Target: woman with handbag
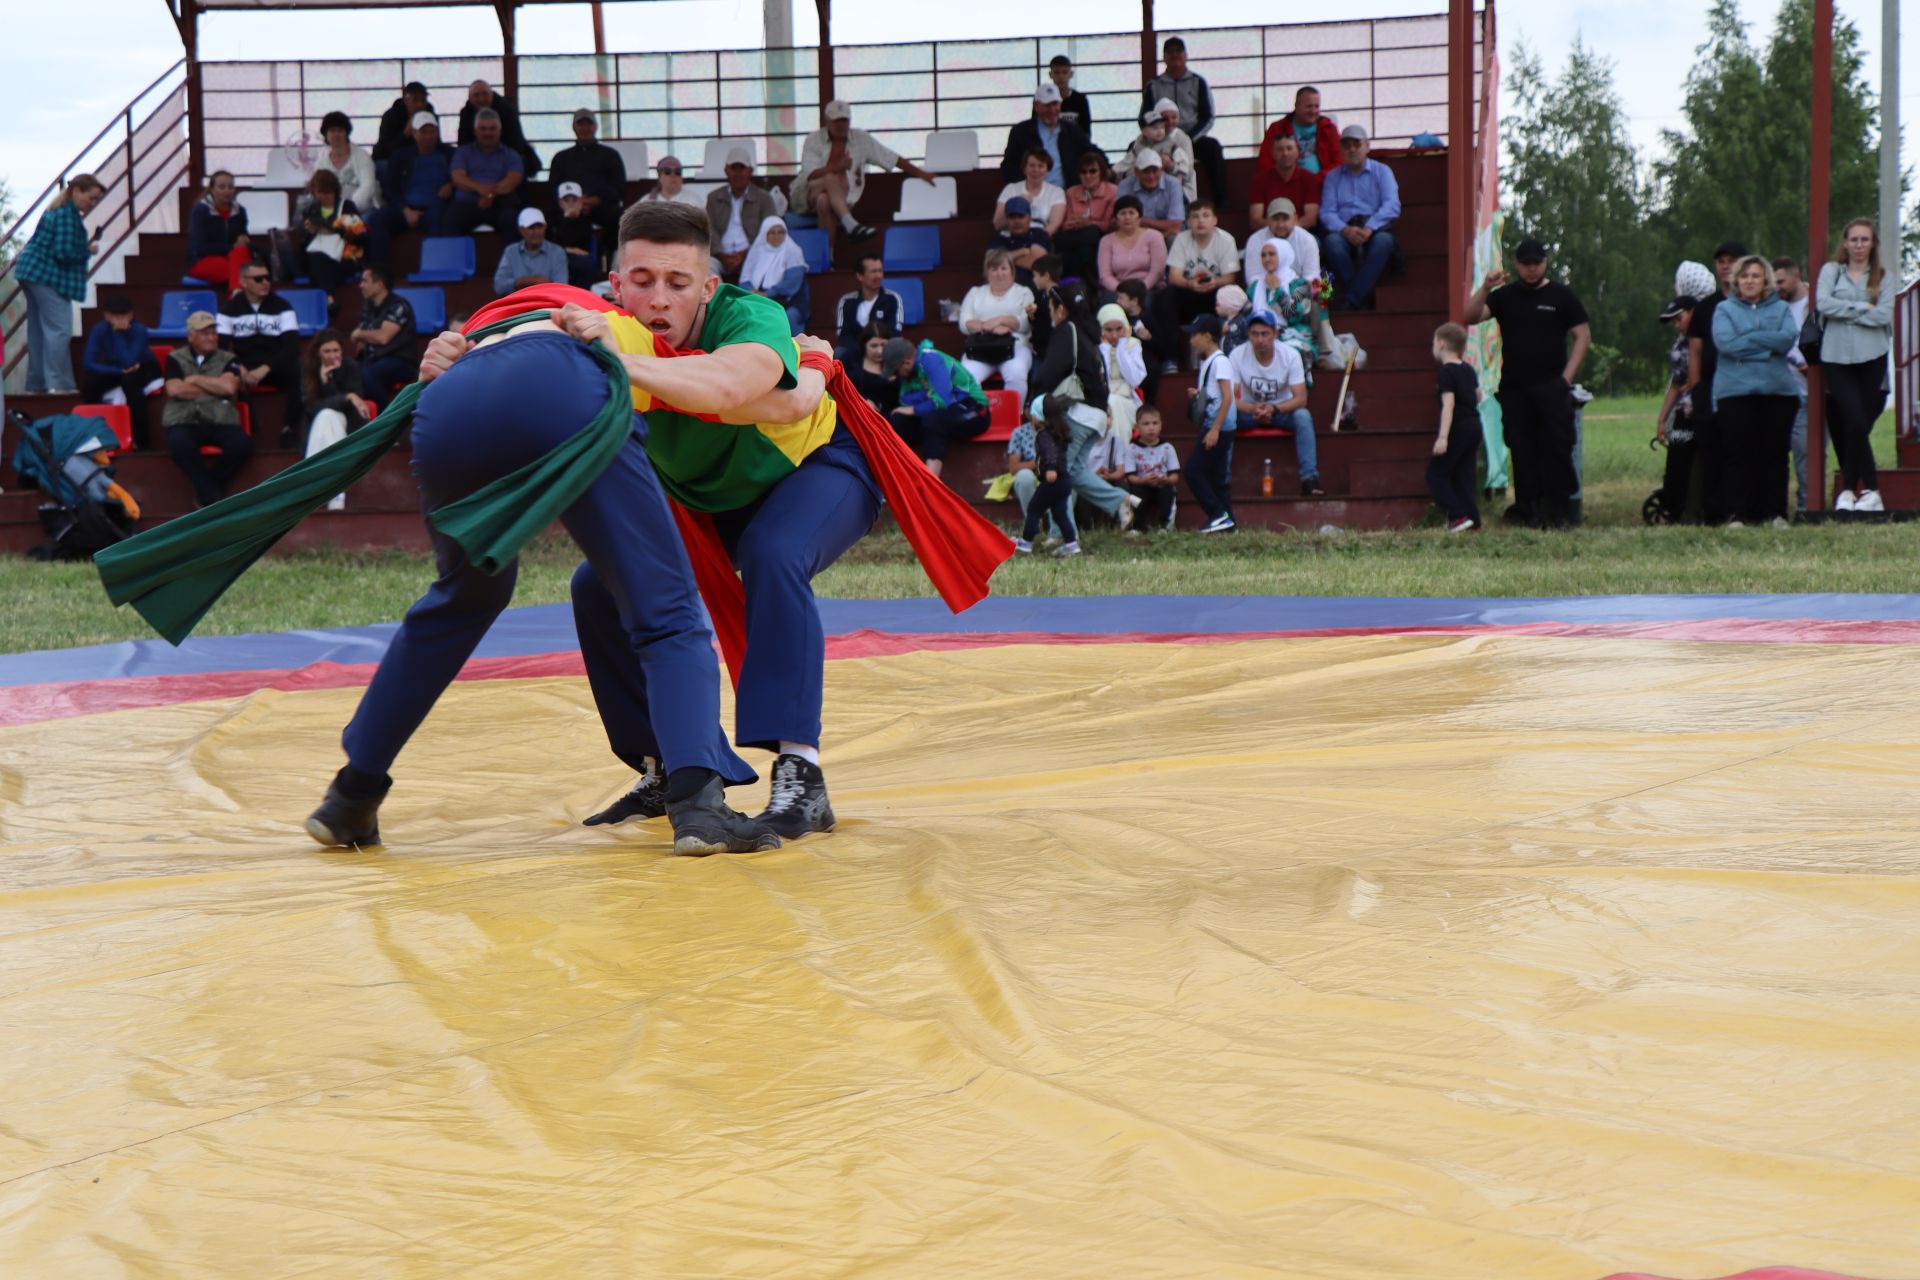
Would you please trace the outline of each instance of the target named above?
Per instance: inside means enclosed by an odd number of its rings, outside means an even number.
[[[985,283],[970,290],[962,301],[959,324],[964,344],[964,368],[979,382],[997,373],[1006,389],[1019,393],[1026,404],[1028,397],[1028,377],[1032,362],[1030,309],[1036,304],[1032,291],[1016,283],[1010,253],[1001,249],[989,249],[984,258]]]
[[[1063,396],[1070,402],[1066,414],[1072,433],[1067,467],[1075,494],[1115,519],[1123,531],[1129,528],[1140,499],[1094,473],[1090,455],[1107,432],[1109,394],[1100,333],[1083,287],[1055,286],[1047,290],[1040,304],[1048,308],[1053,324],[1047,350],[1032,372],[1028,417],[1037,425],[1045,423],[1043,408],[1049,396]]]
[[[1883,512],[1870,436],[1873,424],[1884,408],[1887,396],[1886,371],[1892,333],[1892,306],[1899,287],[1881,265],[1877,228],[1871,220],[1857,217],[1844,227],[1832,261],[1822,268],[1817,284],[1815,306],[1820,328],[1800,338],[1803,355],[1824,368],[1828,411],[1834,449],[1842,475],[1842,490],[1834,504],[1835,512]]]

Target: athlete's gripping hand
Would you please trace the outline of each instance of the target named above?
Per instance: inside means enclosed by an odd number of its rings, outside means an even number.
[[[817,353],[832,358],[834,351],[832,343],[820,338],[806,334],[801,334],[794,338],[795,345],[802,354]]]
[[[454,330],[445,330],[431,341],[422,360],[418,377],[422,383],[430,382],[448,369],[473,346],[464,335]]]
[[[585,344],[604,340],[610,350],[617,350],[612,338],[606,313],[569,302],[553,319],[573,337]]]

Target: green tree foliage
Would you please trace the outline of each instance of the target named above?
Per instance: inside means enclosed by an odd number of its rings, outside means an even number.
[[[1550,79],[1537,56],[1522,46],[1513,55],[1510,83],[1518,109],[1503,119],[1503,186],[1510,248],[1519,238],[1536,237],[1555,249],[1555,271],[1578,291],[1593,318],[1594,358],[1584,379],[1602,391],[1653,390],[1660,384],[1669,334],[1654,321],[1680,260],[1708,261],[1720,242],[1736,238],[1761,255],[1807,257],[1813,0],[1782,0],[1765,48],[1753,44],[1734,0],[1712,0],[1706,36],[1686,85],[1683,129],[1662,131],[1662,156],[1645,165],[1632,147],[1611,64],[1576,42],[1559,73]],[[1878,105],[1866,79],[1859,32],[1851,22],[1835,19],[1829,223],[1834,234],[1852,216],[1878,216]],[[1908,252],[1920,255],[1920,226],[1912,226]]]
[[[1523,238],[1537,238],[1554,249],[1553,271],[1577,291],[1591,317],[1596,344],[1584,379],[1599,388],[1647,384],[1657,376],[1664,349],[1652,320],[1671,285],[1650,272],[1644,226],[1647,198],[1623,103],[1614,87],[1612,64],[1576,40],[1559,75],[1550,82],[1538,57],[1523,46],[1514,57],[1511,83],[1518,109],[1504,123],[1507,163],[1505,181],[1506,241],[1509,251]]]
[[[1716,0],[1709,16],[1709,38],[1687,83],[1685,131],[1665,133],[1669,156],[1654,167],[1663,191],[1663,220],[1684,255],[1703,260],[1717,242],[1735,237],[1762,254],[1806,257],[1811,128],[1813,0],[1783,0],[1766,49],[1753,48],[1733,0]],[[1835,20],[1829,221],[1835,231],[1852,216],[1878,216],[1877,104],[1866,80],[1858,30],[1850,21]]]

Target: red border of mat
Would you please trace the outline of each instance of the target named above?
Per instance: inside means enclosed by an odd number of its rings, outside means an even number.
[[[1393,635],[1582,637],[1729,643],[1890,644],[1920,643],[1920,620],[1714,619],[1671,622],[1604,624],[1555,623],[1290,630],[1225,633],[1132,632],[1128,633],[893,633],[865,630],[827,637],[827,658],[834,660],[1021,645],[1204,644],[1276,639]],[[266,689],[295,691],[365,686],[374,671],[373,664],[314,663],[304,667],[56,682],[0,688],[0,728],[109,712],[235,697]],[[512,679],[584,675],[578,650],[469,661],[459,680]]]

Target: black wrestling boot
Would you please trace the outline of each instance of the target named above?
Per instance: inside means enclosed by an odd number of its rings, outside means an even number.
[[[392,786],[392,778],[386,775],[372,776],[347,766],[341,769],[330,784],[322,803],[305,822],[305,829],[316,842],[326,847],[369,847],[381,845],[377,822],[378,809]]]
[[[810,833],[833,831],[836,820],[830,805],[821,767],[797,755],[783,753],[777,757],[772,772],[771,793],[768,807],[755,818],[785,839],[795,839]]]
[[[740,853],[770,850],[781,847],[781,838],[764,825],[726,805],[724,784],[716,774],[685,799],[666,801],[666,809],[674,834],[674,854],[686,856],[703,856],[719,853]]]
[[[665,783],[658,771],[650,771],[638,780],[630,790],[606,808],[584,819],[582,824],[589,826],[615,824],[634,818],[649,819],[665,816],[668,811]]]

